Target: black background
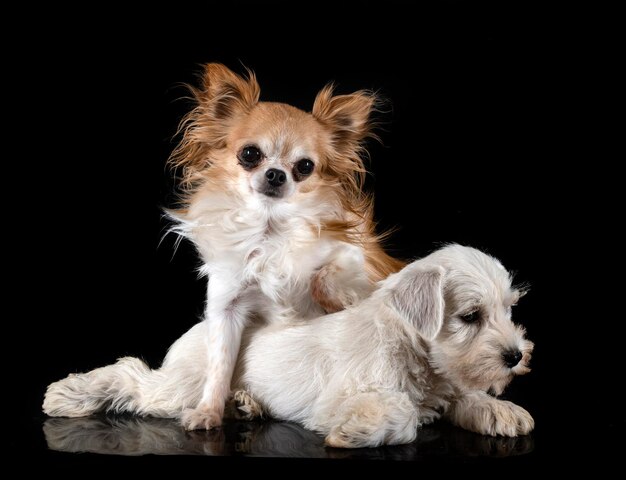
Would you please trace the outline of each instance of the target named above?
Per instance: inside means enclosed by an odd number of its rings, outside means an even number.
[[[20,385],[15,427],[8,444],[23,452],[51,457],[42,438],[39,408],[46,384],[72,372],[89,370],[125,355],[141,356],[156,367],[170,344],[200,318],[204,297],[204,281],[196,280],[197,257],[185,242],[173,256],[173,237],[163,238],[162,207],[173,205],[174,182],[165,165],[179,120],[190,107],[181,83],[194,83],[203,63],[217,60],[242,73],[244,65],[256,71],[264,100],[285,102],[309,111],[316,93],[331,79],[341,94],[370,87],[389,101],[387,111],[378,114],[382,144],[372,143],[369,186],[376,194],[376,217],[382,229],[398,227],[387,244],[391,253],[408,259],[426,254],[444,242],[466,243],[495,255],[532,289],[513,313],[536,344],[532,374],[516,380],[506,395],[530,410],[536,419],[535,452],[526,458],[530,465],[540,459],[611,459],[622,443],[623,415],[612,383],[618,377],[621,312],[609,313],[610,285],[602,270],[615,270],[621,258],[612,252],[620,217],[612,210],[620,197],[611,163],[619,158],[608,145],[618,129],[611,119],[615,62],[609,54],[611,28],[602,28],[588,12],[524,6],[443,1],[411,9],[402,2],[366,2],[342,7],[328,3],[232,2],[229,7],[182,7],[138,12],[104,7],[90,12],[54,10],[23,13],[14,19],[24,26],[7,53],[12,63],[5,100],[17,106],[9,143],[14,173],[9,208],[18,218],[6,235],[16,240],[20,266],[8,291],[20,313],[9,321],[9,343],[24,345],[31,367],[17,361],[9,367]]]

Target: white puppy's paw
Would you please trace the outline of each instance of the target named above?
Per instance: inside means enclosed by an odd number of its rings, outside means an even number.
[[[515,437],[521,435],[526,435],[534,429],[534,420],[528,411],[512,402],[500,400],[493,401],[476,407],[472,414],[474,428],[469,428],[478,433],[495,436]]]
[[[330,447],[339,448],[356,448],[361,447],[360,442],[353,438],[348,433],[341,430],[341,428],[334,428],[330,433],[325,439],[325,445]]]

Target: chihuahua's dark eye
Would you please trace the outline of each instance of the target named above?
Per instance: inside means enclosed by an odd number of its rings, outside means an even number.
[[[253,145],[249,145],[244,147],[239,154],[238,157],[240,164],[246,169],[251,169],[257,166],[262,161],[263,155],[259,148]]]
[[[472,312],[464,315],[461,315],[460,318],[466,323],[473,323],[477,322],[480,318],[480,310],[476,310]]]
[[[302,159],[297,162],[294,166],[293,172],[294,174],[294,178],[298,181],[302,180],[313,172],[315,166],[314,162],[309,159]]]

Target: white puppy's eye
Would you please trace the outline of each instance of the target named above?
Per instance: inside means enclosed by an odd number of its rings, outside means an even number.
[[[474,311],[463,315],[460,315],[461,320],[466,323],[473,323],[477,322],[480,318],[480,313],[479,309]]]
[[[259,148],[253,145],[246,145],[241,151],[238,155],[239,162],[246,170],[250,170],[257,166],[261,162],[263,158],[263,154]]]
[[[293,170],[294,177],[296,181],[301,181],[312,173],[314,169],[315,165],[313,161],[305,158],[306,159],[302,159],[295,163]]]

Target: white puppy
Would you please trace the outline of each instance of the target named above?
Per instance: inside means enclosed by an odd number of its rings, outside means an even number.
[[[360,447],[412,442],[419,426],[443,416],[456,425],[481,434],[512,436],[528,434],[535,425],[528,411],[512,403],[495,398],[487,392],[499,395],[514,376],[526,373],[533,344],[524,338],[524,330],[511,322],[511,309],[522,293],[511,286],[511,277],[497,260],[474,249],[455,245],[443,248],[388,277],[369,298],[348,309],[304,324],[257,326],[249,328],[233,385],[240,409],[253,416],[264,411],[275,418],[297,422],[326,436],[326,444],[337,447]],[[203,324],[198,324],[172,346],[161,369],[153,371],[136,358],[123,358],[113,365],[80,375],[73,375],[48,387],[43,411],[53,416],[82,416],[103,409],[177,418],[200,400],[207,354]]]

